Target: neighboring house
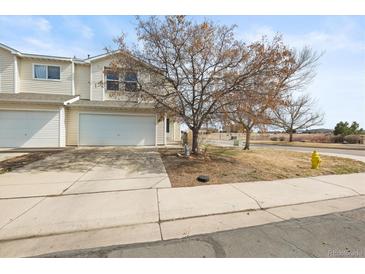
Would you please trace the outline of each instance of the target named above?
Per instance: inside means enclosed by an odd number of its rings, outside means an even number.
[[[153,104],[129,101],[127,96],[114,97],[110,95],[117,83],[118,76],[104,73],[113,57],[109,53],[82,60],[75,58],[71,58],[29,54],[25,54],[0,43],[0,147],[63,147],[67,145],[81,146],[86,145],[137,145],[141,146],[154,145],[163,145],[173,142],[180,141],[180,124],[171,117],[157,114]],[[124,83],[126,92],[133,92],[136,79],[139,75],[131,73]]]

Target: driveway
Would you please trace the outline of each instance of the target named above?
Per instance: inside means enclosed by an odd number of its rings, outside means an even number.
[[[105,228],[110,228],[107,232],[103,230],[96,235],[93,242],[102,241],[106,239],[118,242],[126,237],[130,240],[141,234],[146,241],[153,239],[160,239],[159,226],[155,223],[159,220],[157,198],[157,188],[171,188],[170,182],[159,154],[155,148],[148,149],[107,147],[101,148],[80,148],[65,150],[16,170],[0,175],[0,256],[11,256],[11,254],[20,254],[24,248],[37,249],[37,247],[29,246],[23,247],[15,244],[5,250],[1,248],[5,242],[17,239],[28,239],[36,236],[53,235],[78,231],[94,231]],[[137,225],[137,228],[129,229],[129,225]],[[140,229],[137,224],[148,224]],[[76,244],[80,239],[76,237],[74,240]],[[127,230],[123,230],[122,226],[127,226]]]
[[[22,168],[0,175],[0,198],[17,198],[47,196],[90,193],[97,193],[109,191],[115,191],[171,187],[170,182],[158,152],[153,149],[139,149],[111,147],[103,147],[101,148],[78,148],[64,151],[28,165]]]

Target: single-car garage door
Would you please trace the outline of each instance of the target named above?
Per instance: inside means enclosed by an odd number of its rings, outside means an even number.
[[[26,111],[0,110],[0,147],[59,147],[59,111]]]
[[[155,116],[142,116],[110,114],[80,114],[79,121],[79,141],[80,145],[140,145],[142,146],[147,145],[155,145],[155,129],[156,125]]]

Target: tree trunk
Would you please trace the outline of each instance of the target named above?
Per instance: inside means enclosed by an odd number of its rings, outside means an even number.
[[[247,129],[246,130],[246,139],[245,143],[244,150],[249,150],[250,148],[250,139],[251,131]]]
[[[289,142],[292,142],[293,140],[293,132],[291,129],[289,132]]]
[[[199,130],[195,129],[193,130],[192,131],[192,153],[197,154],[198,152],[199,147],[198,142],[198,138]]]

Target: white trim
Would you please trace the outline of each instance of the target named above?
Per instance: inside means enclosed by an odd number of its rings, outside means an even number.
[[[14,71],[14,93],[18,93],[18,63],[17,56],[15,55],[13,55],[14,63],[14,69],[13,67]]]
[[[104,58],[119,52],[122,52],[119,50],[114,50],[116,51],[108,52],[103,54],[97,55],[96,56],[85,59],[86,63],[87,61],[89,62]]]
[[[16,108],[12,107],[14,108],[8,107],[0,107],[0,110],[4,110],[17,111],[36,111],[53,112],[57,112],[57,108],[52,109],[48,108],[43,109],[41,108],[26,108],[28,107],[22,108]]]
[[[71,85],[72,95],[75,95],[75,64],[72,60],[71,69]]]
[[[105,69],[105,66],[102,72],[103,75],[102,80],[103,78],[102,88],[102,101],[105,101],[105,92],[106,88],[105,90],[105,85],[107,82],[107,73],[104,73]]]
[[[65,147],[66,143],[66,132],[65,115],[65,111],[64,107],[60,107],[59,110],[59,128],[58,135],[59,143],[59,147]]]
[[[155,146],[159,145],[158,144],[158,116],[156,112],[155,117]]]
[[[73,59],[72,58],[64,57],[51,56],[43,55],[30,54],[24,53],[16,53],[18,56],[28,58],[38,59],[53,60],[61,61],[72,62]]]
[[[60,65],[50,64],[33,63],[32,64],[32,78],[33,80],[48,81],[53,81],[60,82],[61,80],[61,67]],[[41,78],[35,78],[34,71],[34,69],[35,65],[44,66],[46,66],[47,67],[46,72],[46,77],[45,79]],[[48,67],[50,66],[59,67],[60,71],[60,79],[48,79]]]
[[[144,113],[126,112],[109,112],[99,111],[101,112],[95,111],[78,111],[80,115],[81,114],[94,114],[107,115],[111,115],[134,116],[139,116],[154,117],[154,114],[152,113]]]
[[[167,130],[166,126],[167,120],[167,116],[168,115],[164,114],[164,130],[163,139],[164,137],[163,144],[166,145],[167,143],[167,139],[166,136],[167,138],[166,128]]]
[[[90,81],[89,79],[90,85],[90,89],[89,100],[92,101],[92,96],[93,98],[92,93],[92,64],[90,64]]]
[[[63,103],[65,106],[73,103],[79,100],[80,100],[80,96],[76,96],[76,97],[66,101]]]

